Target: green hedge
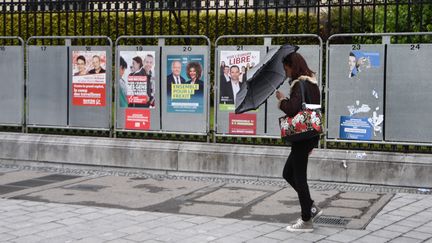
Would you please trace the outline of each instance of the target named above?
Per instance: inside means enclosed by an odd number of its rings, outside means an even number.
[[[179,34],[206,35],[214,42],[219,35],[240,34],[271,34],[294,33],[319,33],[316,18],[314,15],[307,16],[306,13],[301,13],[297,16],[294,14],[283,15],[279,13],[277,16],[274,12],[268,12],[267,15],[263,12],[251,13],[238,13],[237,16],[232,11],[227,14],[210,12],[208,16],[203,13],[198,15],[195,13],[188,15],[185,13],[180,13],[181,30],[176,22],[173,15],[166,12],[160,14],[160,12],[148,13],[143,14],[138,11],[135,15],[131,12],[126,13],[122,12],[118,13],[113,12],[109,13],[93,13],[93,18],[90,12],[82,13],[78,12],[76,13],[44,13],[27,13],[5,14],[7,15],[0,14],[0,21],[7,24],[0,31],[1,35],[19,35],[25,39],[31,36],[55,35],[59,36],[72,35],[106,35],[114,40],[121,35],[131,35],[135,34],[140,35],[172,35]],[[134,33],[134,24],[135,22],[136,33]],[[153,26],[151,26],[151,19],[153,19]],[[27,27],[30,33],[27,35]],[[60,21],[60,28],[57,26]],[[309,27],[307,24],[309,17]],[[199,21],[197,27],[197,18]],[[93,27],[93,33],[90,32]]]

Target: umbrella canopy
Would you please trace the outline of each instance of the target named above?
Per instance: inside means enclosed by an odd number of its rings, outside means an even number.
[[[279,48],[274,48],[269,51],[262,62],[247,72],[247,77],[246,84],[242,85],[236,96],[235,106],[235,113],[238,114],[257,109],[261,105],[281,86],[286,79],[285,71],[282,64],[283,58],[287,55],[297,51],[299,47],[291,45],[284,45]]]

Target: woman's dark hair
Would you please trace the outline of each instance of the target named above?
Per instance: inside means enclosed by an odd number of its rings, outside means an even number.
[[[143,61],[141,57],[137,56],[132,59],[139,64],[140,68],[144,67],[143,66]]]
[[[187,64],[186,68],[187,72],[186,73],[189,79],[190,78],[191,78],[189,74],[190,69],[193,68],[194,68],[197,74],[197,80],[201,78],[202,70],[202,69],[201,65],[197,62],[191,62]]]
[[[84,56],[81,55],[77,57],[77,61],[80,60],[84,61],[85,64],[86,62],[86,60]]]
[[[282,61],[283,65],[288,65],[292,70],[291,78],[294,80],[298,79],[299,76],[305,75],[310,77],[314,76],[315,72],[310,69],[307,64],[305,60],[299,53],[295,52],[285,56]]]
[[[127,64],[123,57],[120,57],[120,67],[124,69],[126,69],[127,68]]]

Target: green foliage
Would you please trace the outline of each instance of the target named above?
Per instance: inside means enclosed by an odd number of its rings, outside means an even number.
[[[31,36],[41,36],[54,35],[58,36],[73,35],[106,35],[114,40],[121,35],[207,35],[213,42],[221,35],[269,34],[297,33],[318,33],[318,28],[316,22],[309,21],[309,26],[306,26],[308,15],[300,13],[298,17],[293,14],[285,15],[268,12],[266,16],[265,12],[258,11],[253,13],[237,13],[229,12],[228,14],[211,12],[207,15],[194,13],[188,14],[181,12],[178,19],[179,13],[166,12],[140,13],[123,12],[97,13],[82,12],[60,13],[28,13],[0,14],[0,19],[6,25],[0,31],[5,36],[18,35],[25,39]],[[308,17],[313,20],[313,15]]]

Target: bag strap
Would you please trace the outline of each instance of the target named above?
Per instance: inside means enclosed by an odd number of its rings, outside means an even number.
[[[304,110],[306,109],[305,94],[304,92],[305,90],[304,84],[302,80],[298,83],[300,83],[301,94],[302,98],[302,104],[301,109]]]

